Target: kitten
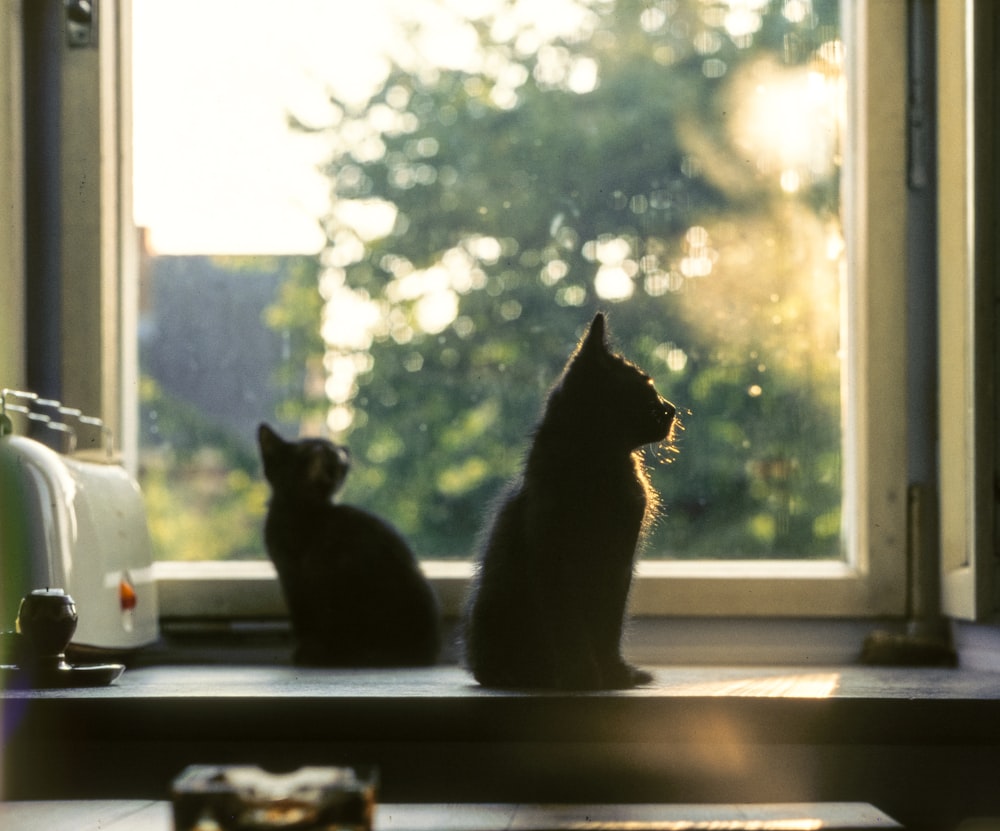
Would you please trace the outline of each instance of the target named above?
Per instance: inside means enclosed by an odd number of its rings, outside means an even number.
[[[317,437],[287,442],[266,424],[259,425],[258,438],[265,473],[272,490],[264,531],[267,551],[276,568],[290,614],[297,645],[294,658],[298,664],[330,666],[410,666],[434,664],[441,644],[439,605],[408,544],[393,527],[375,515],[350,505],[334,504],[334,496],[345,481],[351,464],[348,449]]]
[[[604,315],[597,314],[550,393],[520,477],[503,496],[488,534],[466,615],[465,644],[467,666],[480,684],[502,688],[605,689],[627,688],[653,680],[650,674],[623,661],[620,645],[636,547],[656,508],[656,494],[648,483],[639,448],[670,437],[676,409],[657,393],[649,376],[607,348]]]

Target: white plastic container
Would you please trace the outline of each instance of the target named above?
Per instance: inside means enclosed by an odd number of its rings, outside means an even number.
[[[0,435],[0,630],[12,630],[20,598],[35,588],[61,588],[73,597],[80,617],[72,644],[101,650],[127,651],[150,643],[158,638],[157,594],[152,572],[152,554],[144,504],[138,485],[120,465],[79,460],[56,452],[45,445],[25,436]]]

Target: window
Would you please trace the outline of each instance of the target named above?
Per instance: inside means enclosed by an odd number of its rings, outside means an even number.
[[[940,455],[942,592],[945,612],[960,619],[994,618],[1000,606],[1000,564],[998,560],[997,489],[1000,445],[996,440],[998,418],[996,385],[998,284],[997,229],[998,168],[994,158],[998,132],[996,105],[998,92],[995,65],[1000,19],[993,3],[969,2],[938,9],[938,101],[949,103],[955,117],[939,121],[938,144],[949,152],[942,152],[939,165],[938,250],[940,278],[938,287],[941,445]]]
[[[289,361],[299,374],[269,376],[267,384],[241,391],[250,404],[239,414],[245,430],[271,402],[288,403],[282,390],[323,389],[315,410],[307,394],[290,407],[274,407],[278,422],[331,421],[332,428],[359,429],[365,412],[345,389],[362,388],[369,361],[397,362],[399,378],[426,392],[418,383],[431,354],[407,347],[421,330],[445,338],[432,359],[445,369],[465,359],[449,351],[451,336],[498,351],[481,365],[496,374],[489,382],[512,389],[522,398],[510,428],[525,434],[574,332],[599,300],[612,308],[612,325],[626,350],[656,375],[660,388],[683,408],[692,409],[683,446],[674,464],[659,467],[667,503],[693,477],[676,473],[685,465],[715,464],[737,472],[743,481],[735,499],[758,503],[741,505],[743,536],[737,544],[726,527],[726,492],[713,505],[676,499],[677,511],[662,524],[669,559],[647,559],[641,568],[635,597],[637,611],[679,613],[822,615],[900,613],[905,588],[905,431],[901,419],[885,417],[906,411],[900,382],[905,359],[903,323],[894,312],[903,306],[903,116],[905,102],[905,10],[889,3],[859,6],[817,2],[644,4],[634,10],[630,33],[652,47],[649,65],[628,71],[683,70],[700,84],[694,87],[695,104],[721,106],[705,90],[723,89],[738,74],[754,89],[755,51],[763,41],[779,44],[774,60],[792,66],[756,86],[783,88],[807,104],[809,90],[835,94],[842,86],[838,62],[846,55],[850,80],[843,103],[846,132],[823,132],[840,139],[838,153],[795,160],[755,155],[749,185],[711,153],[720,153],[726,138],[696,105],[691,111],[703,119],[689,124],[686,141],[699,147],[677,152],[681,190],[606,189],[604,209],[613,221],[585,229],[573,198],[549,211],[538,229],[547,242],[529,245],[483,226],[481,232],[433,242],[433,248],[409,253],[399,247],[405,221],[408,234],[422,232],[416,212],[387,206],[366,183],[382,159],[385,184],[395,187],[399,202],[459,180],[444,165],[439,170],[432,163],[454,151],[445,129],[434,135],[408,133],[407,106],[426,106],[402,78],[382,89],[380,107],[295,113],[306,129],[322,125],[313,118],[337,118],[346,131],[354,131],[353,163],[337,165],[337,186],[354,201],[340,203],[325,227],[333,243],[318,262],[299,256],[266,262],[217,257],[209,263],[220,286],[240,280],[247,296],[275,294],[275,273],[282,277],[282,296],[266,305],[272,323],[280,323],[264,346],[280,355],[319,354],[319,363]],[[662,303],[682,293],[674,291],[677,280],[695,281],[723,271],[721,246],[738,246],[747,230],[724,213],[751,210],[759,180],[769,180],[768,204],[804,209],[822,243],[818,283],[826,283],[825,299],[838,311],[838,326],[822,331],[818,326],[801,327],[807,335],[834,344],[820,354],[825,363],[843,361],[819,418],[810,411],[792,442],[813,443],[825,449],[805,462],[803,452],[789,453],[787,441],[757,456],[731,452],[745,450],[742,440],[726,437],[725,419],[718,421],[720,454],[693,453],[695,427],[702,418],[694,396],[678,398],[675,382],[693,378],[693,366],[712,368],[711,353],[674,334],[650,340],[632,309],[642,296]],[[580,17],[594,32],[574,39],[574,30],[547,36],[527,30],[521,65],[502,56],[478,73],[438,70],[440,78],[462,81],[452,90],[458,119],[479,107],[500,126],[529,87],[562,91],[552,99],[570,112],[591,92],[597,93],[612,83],[587,49],[604,47],[609,58],[633,52],[608,48],[608,28],[596,24],[612,4],[598,3]],[[158,499],[177,497],[167,478],[175,473],[178,434],[198,440],[186,460],[202,488],[190,502],[202,501],[216,492],[262,510],[263,492],[251,473],[253,447],[227,448],[204,414],[164,400],[163,381],[143,380],[140,433],[153,453],[144,459],[144,484],[153,511]],[[296,340],[297,330],[286,322],[307,313],[319,296],[312,287],[321,282],[326,297],[366,291],[374,300],[376,275],[391,284],[404,319],[388,317],[388,339],[371,341],[383,350],[369,358],[355,343],[341,355]],[[782,413],[806,413],[813,398],[797,398],[796,375],[773,358],[749,357],[745,349],[740,362],[722,366],[719,378],[702,382],[723,397],[705,409],[728,409],[727,392],[739,395],[732,409],[740,413],[767,401],[771,379],[790,405]],[[478,461],[470,454],[461,464],[441,468],[433,483],[441,494],[482,483],[484,475],[505,478],[519,456],[515,453]],[[488,433],[498,416],[485,402],[469,399],[467,408],[447,408],[448,442],[468,446],[470,439]],[[528,370],[504,359],[516,345],[518,328],[544,336],[539,342],[559,358]],[[533,292],[547,292],[551,311],[542,315],[522,295],[496,296],[488,291],[492,279],[498,286],[531,275]],[[367,442],[364,459],[384,465],[401,456],[398,435],[376,435]],[[257,345],[237,326],[230,376],[245,376]],[[254,519],[234,520],[218,511],[244,538],[234,544],[241,555],[254,548]],[[785,319],[795,310],[781,292],[764,291],[759,306],[769,311],[769,304],[780,307],[769,317]],[[710,545],[698,550],[709,534],[696,533],[701,514],[715,513],[722,531]],[[473,315],[465,315],[467,297],[479,301],[482,314],[499,316],[489,338]],[[178,286],[191,262],[146,263],[146,267],[174,271],[157,277]],[[378,464],[354,471],[358,494],[373,491]],[[849,289],[830,293],[829,269],[841,265],[850,276]],[[805,544],[781,538],[798,532],[799,504],[807,497],[813,504],[803,522]],[[643,230],[668,215],[662,250],[650,244],[656,236]],[[455,279],[481,280],[477,270],[486,273],[487,286],[463,294]],[[227,299],[215,324],[246,319]],[[198,294],[198,304],[211,309],[215,290],[210,281]],[[401,385],[365,390],[408,400]],[[627,91],[641,85],[620,87],[609,105],[625,108]],[[751,188],[719,203],[717,190]],[[789,480],[799,477],[812,492],[790,491]],[[486,213],[512,210],[501,202],[480,205]],[[388,238],[392,244],[373,259],[369,250]],[[421,79],[421,95],[438,90],[427,76]],[[688,531],[690,557],[676,556]],[[146,328],[151,318],[138,320],[144,338],[159,334]],[[692,320],[713,320],[710,308],[691,315]],[[467,573],[467,566],[436,567],[450,574]],[[385,512],[404,527],[406,511]],[[232,17],[231,39],[246,37]],[[212,536],[183,530],[174,539]],[[347,364],[354,375],[337,390]],[[405,436],[407,442],[420,438],[419,425]],[[466,270],[458,278],[447,270],[454,264]],[[842,333],[851,334],[845,350],[837,341]],[[431,102],[439,118],[452,112]],[[535,131],[560,132],[541,121]],[[145,311],[151,295],[142,294],[139,307]],[[579,166],[604,172],[598,161]],[[543,192],[558,203],[558,188]],[[497,81],[491,89],[483,86],[485,76]],[[711,158],[715,182],[704,169]],[[370,307],[359,306],[353,321]]]
[[[343,434],[360,460],[344,495],[391,518],[428,559],[467,559],[487,501],[520,465],[519,447],[574,336],[597,306],[609,307],[618,339],[688,415],[677,458],[653,471],[670,512],[649,547],[636,600],[651,607],[697,612],[708,598],[731,613],[813,613],[815,587],[832,600],[829,611],[898,611],[905,516],[904,432],[900,421],[874,419],[875,412],[903,413],[903,334],[884,311],[901,307],[901,226],[880,228],[886,204],[903,197],[887,190],[905,154],[890,151],[903,132],[874,101],[905,100],[904,62],[880,36],[878,76],[865,74],[866,20],[843,19],[837,2],[632,4],[560,3],[559,14],[489,13],[489,3],[472,12],[478,31],[447,3],[421,6],[414,38],[391,41],[393,57],[376,67],[366,89],[337,85],[339,66],[319,66],[308,46],[281,54],[285,70],[330,83],[287,105],[301,144],[319,143],[334,202],[323,215],[325,243],[319,258],[246,259],[155,257],[148,264],[141,435],[143,484],[165,556],[262,557],[258,529],[266,491],[255,474],[254,420],[275,418],[288,430]],[[225,14],[226,39],[204,35],[209,53],[235,42],[250,57],[260,50],[254,34]],[[136,108],[191,95],[172,69],[170,95],[136,95]],[[215,100],[217,114],[238,108],[238,89]],[[301,33],[341,30],[336,19],[304,26]],[[136,21],[137,56],[153,53],[142,40],[144,9]],[[760,599],[763,586],[775,587],[783,602]],[[378,32],[400,31],[378,19]]]

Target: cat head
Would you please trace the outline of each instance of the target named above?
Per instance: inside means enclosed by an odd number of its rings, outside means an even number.
[[[307,438],[296,441],[286,441],[265,423],[258,427],[258,439],[265,476],[270,484],[275,495],[289,496],[308,501],[329,502],[343,484],[350,469],[351,461],[348,449],[322,438]]]
[[[671,436],[676,413],[674,406],[657,392],[650,376],[635,365],[609,348],[605,315],[598,313],[569,359],[548,406],[562,409],[562,423],[570,421],[579,425],[579,433],[590,433],[593,437],[630,450],[649,444],[661,442]]]

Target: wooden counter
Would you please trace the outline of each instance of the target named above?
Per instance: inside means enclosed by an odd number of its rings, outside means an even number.
[[[8,691],[3,694],[4,799],[167,799],[169,782],[188,764],[255,763],[272,770],[291,770],[307,764],[378,764],[384,800],[396,803],[740,804],[837,802],[872,803],[910,828],[914,820],[953,824],[956,817],[1000,814],[1000,674],[961,670],[838,668],[669,667],[656,670],[656,683],[647,688],[618,693],[532,694],[483,690],[456,666],[419,670],[345,671],[236,666],[156,666],[130,670],[111,688],[52,691]]]
[[[902,827],[869,804],[714,805],[594,805],[559,806],[509,805],[384,804],[377,810],[374,831],[625,831],[719,831],[742,831],[862,831],[867,828],[888,831]],[[173,828],[170,803],[159,801],[68,801],[0,803],[0,827],[14,831],[167,831]]]

